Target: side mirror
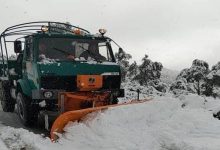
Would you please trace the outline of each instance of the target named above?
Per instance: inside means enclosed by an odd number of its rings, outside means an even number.
[[[21,53],[22,49],[22,42],[20,41],[14,41],[14,52],[17,53]]]

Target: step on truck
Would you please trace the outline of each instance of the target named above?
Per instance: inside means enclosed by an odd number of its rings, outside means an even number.
[[[43,112],[45,116],[46,127],[51,129],[51,139],[55,140],[58,138],[54,132],[62,132],[65,125],[70,121],[78,120],[87,114],[91,112],[107,108],[113,106],[117,106],[118,101],[117,98],[124,96],[124,90],[120,88],[121,84],[121,76],[120,67],[116,62],[111,44],[114,43],[117,45],[113,40],[105,35],[106,30],[100,29],[98,34],[92,34],[88,31],[82,28],[67,23],[42,21],[40,22],[32,22],[20,24],[9,27],[2,32],[0,36],[1,41],[0,44],[1,53],[0,66],[0,93],[2,109],[6,112],[13,112],[16,105],[18,115],[22,123],[26,126],[30,126],[37,123],[39,114]],[[48,124],[48,118],[54,115],[56,119],[51,127]]]

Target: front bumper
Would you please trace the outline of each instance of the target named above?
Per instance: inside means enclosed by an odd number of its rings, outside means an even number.
[[[58,99],[58,96],[60,92],[65,92],[65,90],[61,90],[47,89],[42,89],[40,90],[32,90],[32,99],[39,100],[45,100],[54,99]],[[124,89],[117,89],[115,90],[110,90],[94,91],[95,92],[110,91],[111,91],[112,94],[116,96],[114,97],[124,97]],[[49,97],[45,96],[46,91],[47,92],[51,92],[53,94]]]
[[[39,90],[32,90],[32,99],[44,100],[51,99],[58,99],[58,93],[62,92],[66,92],[63,90],[57,90],[51,89],[53,90],[47,89],[43,89]],[[50,96],[45,96],[45,93],[48,92],[52,93],[52,95]]]

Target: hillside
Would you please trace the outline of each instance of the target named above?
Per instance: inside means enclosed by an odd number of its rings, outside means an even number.
[[[161,77],[160,77],[163,82],[169,84],[171,84],[176,78],[176,77],[179,73],[179,72],[175,70],[171,70],[166,68],[163,68],[161,72]]]

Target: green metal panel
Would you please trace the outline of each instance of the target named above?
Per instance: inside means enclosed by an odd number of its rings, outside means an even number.
[[[46,64],[40,63],[38,65],[39,70],[41,75],[60,75],[58,76],[66,75],[64,76],[83,74],[91,74],[98,75],[104,73],[116,72],[119,73],[120,71],[120,66],[115,63],[108,64],[102,63],[90,64],[86,62],[78,62],[74,61],[76,62],[62,62],[50,63]]]
[[[7,66],[5,63],[3,66],[3,63],[0,63],[0,76],[4,76],[3,75],[4,70],[3,72],[4,65],[6,68]]]
[[[21,70],[21,66],[18,64],[16,60],[8,60],[8,64],[9,74],[9,79],[12,80],[19,80],[17,79],[21,78],[22,75],[20,74],[22,73]]]
[[[32,90],[35,89],[40,89],[40,77],[49,75],[56,76],[68,76],[85,75],[90,74],[99,75],[105,73],[111,73],[115,74],[120,75],[120,67],[118,64],[111,62],[107,62],[100,63],[94,62],[72,61],[59,61],[51,63],[45,63],[37,62],[38,54],[38,42],[40,38],[45,37],[69,38],[84,39],[93,39],[106,40],[106,38],[104,37],[96,37],[92,35],[84,35],[86,36],[67,34],[53,34],[37,33],[32,36],[33,38],[33,60],[29,61],[26,61],[25,54],[26,49],[24,49],[24,55],[22,65],[17,64],[16,60],[12,60],[8,61],[8,63],[9,69],[14,68],[18,74],[17,76],[9,76],[9,80],[16,80],[22,91],[25,95],[30,96],[32,95]],[[3,68],[3,64],[0,64],[0,74],[2,74],[1,72],[1,68]]]
[[[29,81],[25,79],[19,79],[17,82],[18,85],[20,85],[22,92],[26,95],[31,97],[32,93],[32,91],[30,90],[32,90],[29,84]]]

